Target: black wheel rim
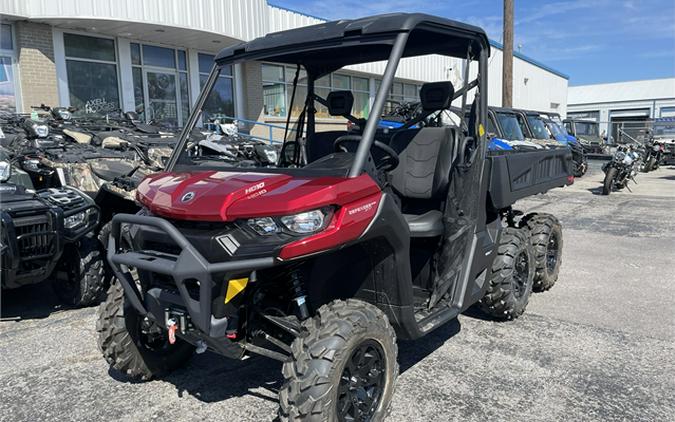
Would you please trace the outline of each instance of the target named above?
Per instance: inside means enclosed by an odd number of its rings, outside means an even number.
[[[558,239],[556,235],[552,233],[549,237],[546,254],[546,266],[549,273],[553,272],[557,266],[558,260],[559,250]]]
[[[512,280],[512,283],[515,295],[517,298],[521,298],[526,292],[527,284],[529,273],[529,263],[528,256],[526,251],[521,251],[515,259],[515,263]]]
[[[386,367],[383,350],[380,344],[373,340],[366,340],[358,345],[352,352],[341,375],[338,387],[337,408],[338,417],[340,421],[367,421],[371,419],[377,410],[384,390]]]

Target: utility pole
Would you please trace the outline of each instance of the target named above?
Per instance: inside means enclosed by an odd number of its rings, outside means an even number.
[[[504,0],[503,23],[503,63],[502,86],[502,107],[512,107],[513,79],[513,30],[514,8],[514,0]]]

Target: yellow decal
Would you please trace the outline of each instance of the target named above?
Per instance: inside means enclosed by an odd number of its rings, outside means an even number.
[[[239,293],[244,290],[250,278],[246,277],[247,278],[234,279],[228,280],[228,286],[224,303],[226,304],[235,296]]]
[[[483,125],[481,122],[479,125],[479,136],[481,136],[481,137],[485,134],[485,130]]]

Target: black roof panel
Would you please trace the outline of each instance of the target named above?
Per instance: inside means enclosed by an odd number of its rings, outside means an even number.
[[[394,13],[352,20],[340,20],[268,34],[256,39],[225,48],[216,56],[216,62],[230,62],[246,60],[267,60],[288,63],[304,64],[307,68],[339,68],[346,64],[353,64],[386,59],[390,49],[373,49],[373,45],[391,45],[397,33],[404,32],[412,32],[403,56],[412,56],[426,54],[439,54],[460,57],[464,57],[469,46],[475,54],[482,49],[489,49],[489,44],[486,34],[481,28],[452,20],[424,14]]]

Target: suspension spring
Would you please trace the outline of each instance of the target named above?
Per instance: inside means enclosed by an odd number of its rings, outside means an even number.
[[[300,320],[306,320],[309,316],[309,312],[308,307],[306,301],[306,295],[304,290],[302,278],[301,274],[297,271],[293,271],[290,275],[291,285],[291,289],[293,297],[293,301],[295,302],[296,306],[297,315]]]

